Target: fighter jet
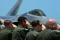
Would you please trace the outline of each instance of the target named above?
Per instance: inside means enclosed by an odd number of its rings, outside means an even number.
[[[17,0],[16,4],[12,7],[14,8],[10,8],[12,9],[8,12],[7,16],[3,16],[1,17],[0,15],[0,19],[9,20],[11,20],[13,22],[17,22],[18,17],[23,16],[25,17],[31,22],[35,20],[38,20],[42,23],[46,23],[46,22],[48,19],[45,13],[40,9],[34,9],[28,12],[24,13],[21,15],[17,15],[17,11],[18,11],[20,4],[21,6],[22,0]]]
[[[17,0],[16,4],[15,4],[7,14],[6,16],[0,16],[0,21],[1,19],[6,20],[11,20],[12,21],[16,18],[19,7],[21,5],[22,1],[23,0]]]
[[[35,9],[30,11],[26,13],[25,13],[22,15],[20,15],[25,17],[31,22],[35,20],[39,20],[42,24],[45,24],[47,22],[48,18],[44,12],[40,9]]]

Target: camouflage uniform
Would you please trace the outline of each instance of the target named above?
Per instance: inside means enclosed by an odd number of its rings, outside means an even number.
[[[12,34],[13,30],[5,29],[1,31],[0,34],[0,40],[11,40],[12,36]]]
[[[29,31],[31,32],[27,33],[25,40],[35,40],[37,36],[37,35],[40,33],[35,30],[32,30],[34,31]]]
[[[56,40],[60,39],[60,35],[60,31],[58,30],[56,31],[56,30],[52,30],[48,29],[49,30],[45,30],[39,33],[39,35],[38,35],[36,40]],[[58,33],[57,31],[58,31],[59,31]]]
[[[23,28],[19,27],[15,29],[12,34],[12,40],[24,40],[27,33],[28,32],[31,30],[27,28]]]

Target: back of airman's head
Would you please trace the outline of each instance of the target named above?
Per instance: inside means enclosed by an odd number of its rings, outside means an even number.
[[[13,23],[9,20],[6,20],[5,19],[4,24],[6,24]]]
[[[12,21],[8,20],[5,20],[4,22],[5,28],[12,29],[14,29],[13,25],[11,24],[13,24]]]
[[[57,28],[57,24],[55,19],[48,19],[47,24],[46,22],[46,27],[50,29],[56,29]]]
[[[12,22],[9,20],[5,20],[4,23],[5,26],[8,27],[10,26],[8,25],[12,25]]]
[[[49,23],[54,24],[52,23],[56,23],[56,20],[54,19],[49,19],[48,22]]]
[[[42,24],[38,21],[40,20],[35,20],[37,21],[33,21],[31,24],[34,30],[39,31],[39,32],[42,31]]]
[[[21,16],[21,17],[18,18],[18,22],[20,23],[25,20],[27,20],[27,18]]]
[[[35,20],[31,22],[32,27],[35,27],[40,24],[39,20]]]

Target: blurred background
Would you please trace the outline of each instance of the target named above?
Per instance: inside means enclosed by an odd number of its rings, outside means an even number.
[[[18,12],[18,15],[20,15],[31,10],[36,9],[42,9],[47,16],[47,17],[52,18],[54,18],[58,21],[56,22],[60,22],[60,0],[23,0],[23,1],[20,8]],[[5,16],[14,5],[15,4],[17,0],[0,0],[0,16]]]

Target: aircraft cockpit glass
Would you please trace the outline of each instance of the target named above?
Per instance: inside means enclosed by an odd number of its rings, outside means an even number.
[[[28,13],[34,15],[39,16],[46,16],[44,12],[41,10],[36,9],[31,11]]]

